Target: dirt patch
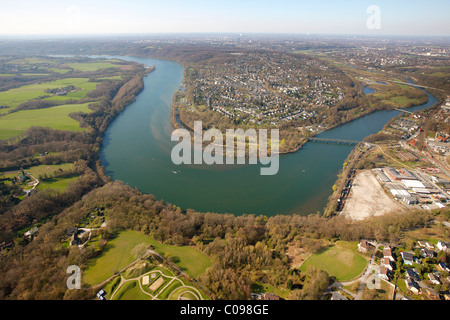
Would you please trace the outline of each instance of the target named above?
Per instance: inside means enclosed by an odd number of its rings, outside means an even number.
[[[366,170],[358,173],[355,178],[352,188],[345,205],[342,214],[349,218],[356,220],[362,220],[372,216],[377,216],[392,212],[405,210],[405,207],[396,201],[392,199],[386,194],[371,170]]]
[[[301,265],[308,259],[311,254],[306,251],[305,248],[300,247],[294,244],[289,244],[287,247],[286,255],[287,255],[289,259],[289,263],[291,268],[300,268]]]
[[[164,278],[162,277],[160,277],[154,281],[149,287],[149,290],[153,292],[157,290],[162,284],[164,282]]]

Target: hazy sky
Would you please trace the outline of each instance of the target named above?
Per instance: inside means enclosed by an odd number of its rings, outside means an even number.
[[[263,33],[310,33],[357,34],[424,35],[441,35],[450,36],[450,1],[446,0],[326,0],[275,0],[271,1],[261,0],[229,0],[225,1],[211,0],[162,0],[158,1],[148,0],[70,0],[0,0],[0,34],[61,34],[148,33],[209,32]],[[380,7],[380,30],[371,30],[366,26],[369,15],[366,10],[371,4]]]

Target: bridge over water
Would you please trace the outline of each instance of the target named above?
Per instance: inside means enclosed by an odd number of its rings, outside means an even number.
[[[350,140],[341,139],[323,138],[315,137],[312,137],[308,138],[308,141],[317,142],[328,143],[343,144],[356,145],[360,143],[362,143],[362,141]]]

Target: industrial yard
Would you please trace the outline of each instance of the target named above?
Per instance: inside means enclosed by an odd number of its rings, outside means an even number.
[[[391,167],[387,167],[380,169],[373,169],[379,182],[395,199],[402,202],[408,206],[411,206],[429,210],[443,208],[450,199],[448,192],[449,191],[450,181],[437,176],[428,174],[425,168],[413,170],[399,169],[395,169]]]
[[[396,211],[406,209],[405,207],[387,195],[371,170],[365,170],[359,172],[354,179],[352,187],[347,199],[343,210],[341,214],[354,220],[362,220],[373,216],[377,216]]]
[[[385,167],[368,170],[364,170],[357,173],[343,210],[341,214],[355,220],[361,220],[373,216],[382,215],[394,211],[399,211],[407,209],[420,209],[431,210],[443,208],[450,202],[449,190],[450,182],[436,175],[430,175],[426,168],[411,170],[403,169],[397,169],[390,167]]]

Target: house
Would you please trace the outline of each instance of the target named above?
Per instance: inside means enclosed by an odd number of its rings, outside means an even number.
[[[421,289],[419,285],[413,280],[411,279],[407,279],[405,280],[406,286],[413,294],[420,294]]]
[[[70,245],[74,246],[79,245],[80,245],[81,242],[79,238],[77,233],[73,233],[70,239]]]
[[[393,268],[391,264],[391,260],[388,258],[382,258],[381,261],[381,265],[385,267],[391,271],[393,271]]]
[[[23,235],[26,237],[31,238],[31,236],[35,235],[38,231],[38,226],[37,228],[36,226],[32,228]]]
[[[97,293],[97,297],[101,300],[106,300],[106,292],[102,289]]]
[[[445,242],[440,240],[440,242],[439,240],[436,246],[439,251],[443,251],[447,253],[450,253],[450,244],[449,242]]]
[[[419,203],[418,199],[415,197],[409,196],[405,196],[404,198],[403,196],[403,200],[406,204],[410,205],[414,205]]]
[[[384,280],[389,281],[391,277],[391,273],[389,269],[386,267],[382,265],[380,268],[379,277]]]
[[[429,242],[425,242],[425,247],[431,250],[435,249],[434,245],[430,244]]]
[[[35,188],[31,188],[33,189],[24,189],[23,192],[27,197],[34,195],[36,192],[37,194],[37,189]]]
[[[410,252],[401,252],[402,259],[403,259],[405,264],[412,265],[413,263],[413,254]]]
[[[266,293],[262,295],[264,301],[265,300],[280,300],[280,298],[276,295],[272,293]]]
[[[390,246],[383,248],[383,254],[384,258],[388,258],[388,259],[393,262],[395,261],[395,257],[394,259],[392,248]]]
[[[431,273],[429,273],[428,276],[429,281],[433,284],[439,285],[440,283],[439,279],[433,274]]]
[[[74,227],[76,228],[68,228],[66,231],[66,235],[70,237],[71,236],[75,233],[79,232],[78,231],[78,228]]]
[[[261,295],[256,293],[251,293],[250,298],[252,300],[259,300],[261,299]]]
[[[8,242],[4,242],[0,243],[0,251],[5,249],[12,248],[14,246],[14,242],[12,241]]]
[[[424,288],[423,287],[422,292],[429,297],[434,300],[440,300],[439,294],[437,293],[433,290],[429,288]]]
[[[421,247],[425,247],[425,242],[421,241],[417,241],[418,245]]]
[[[438,262],[437,268],[442,271],[449,272],[450,272],[450,269],[445,263],[441,262],[439,264]]]
[[[427,258],[433,258],[435,256],[435,252],[427,248],[423,249],[422,249],[420,254],[421,254],[422,257]]]
[[[409,280],[410,279],[417,281],[420,281],[420,278],[418,274],[412,269],[406,269],[406,276]]]
[[[366,253],[373,247],[368,241],[364,240],[362,241],[358,244],[358,251],[362,253]]]

